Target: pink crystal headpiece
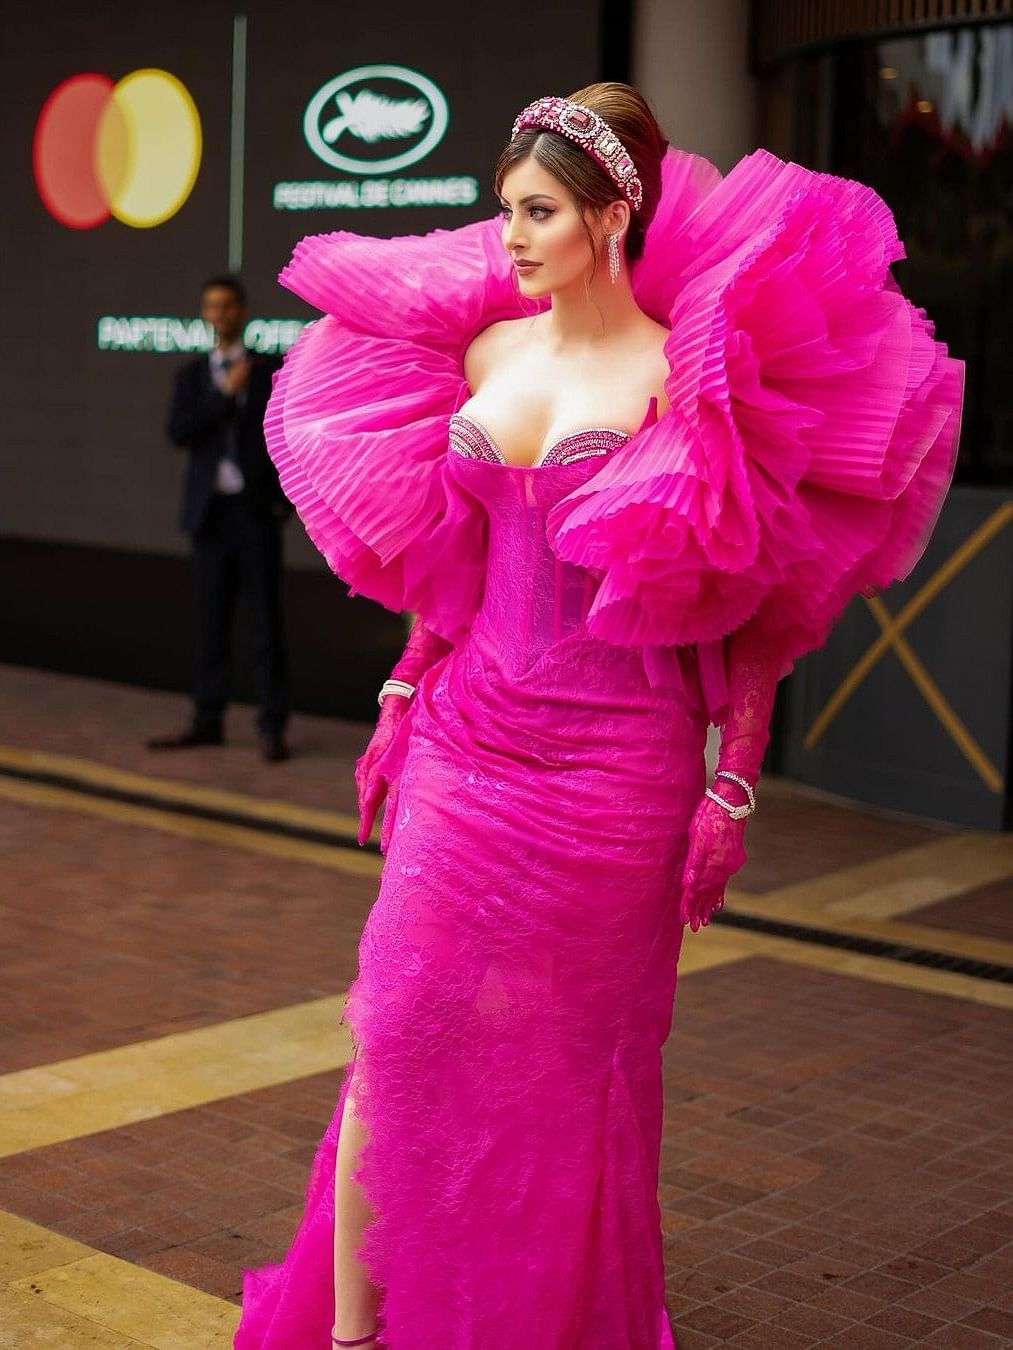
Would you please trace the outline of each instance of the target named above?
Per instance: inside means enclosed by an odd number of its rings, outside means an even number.
[[[547,96],[533,101],[514,119],[511,140],[524,130],[535,128],[554,131],[579,145],[609,176],[626,197],[635,211],[639,211],[642,203],[642,186],[632,157],[606,121],[588,107],[559,97]]]

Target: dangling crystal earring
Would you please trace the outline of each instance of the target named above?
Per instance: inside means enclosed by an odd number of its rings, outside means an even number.
[[[609,273],[611,282],[615,284],[618,279],[620,271],[619,238],[619,233],[607,234],[608,260]]]

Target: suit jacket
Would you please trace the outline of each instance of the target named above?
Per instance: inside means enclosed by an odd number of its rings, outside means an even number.
[[[189,452],[180,511],[180,528],[191,534],[200,529],[215,496],[217,467],[227,448],[227,429],[231,420],[236,424],[236,455],[244,480],[243,498],[254,511],[267,517],[283,518],[290,509],[282,492],[276,470],[267,453],[262,426],[274,372],[281,366],[281,359],[248,353],[253,361],[243,404],[219,391],[214,384],[208,356],[197,357],[179,369],[175,377],[167,423],[168,435],[173,444]]]

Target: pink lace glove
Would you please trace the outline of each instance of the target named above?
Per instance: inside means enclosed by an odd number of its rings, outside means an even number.
[[[387,802],[381,834],[380,849],[385,854],[395,816],[397,788],[400,774],[401,756],[390,753],[399,729],[411,706],[411,697],[387,693],[383,700],[374,732],[362,756],[356,761],[354,777],[357,791],[360,824],[358,839],[360,846],[367,841],[372,830],[377,810],[386,796]],[[432,631],[419,618],[414,625],[405,648],[389,677],[417,685],[423,674],[451,651],[452,644]]]
[[[780,667],[776,650],[756,627],[748,623],[727,638],[728,684],[728,712],[722,733],[717,769],[732,772],[756,785],[769,735],[769,727]],[[689,826],[688,851],[683,873],[680,906],[680,919],[694,931],[709,922],[711,914],[723,906],[726,883],[746,862],[744,842],[746,819],[734,820],[716,801],[703,797]],[[730,779],[716,778],[713,790],[734,806],[747,804],[746,790]]]

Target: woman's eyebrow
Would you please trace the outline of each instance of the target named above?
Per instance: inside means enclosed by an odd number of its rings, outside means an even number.
[[[543,193],[533,193],[521,198],[519,204],[524,205],[539,199],[543,199],[555,203],[557,200],[551,194]],[[510,204],[501,195],[500,199],[502,204]]]

